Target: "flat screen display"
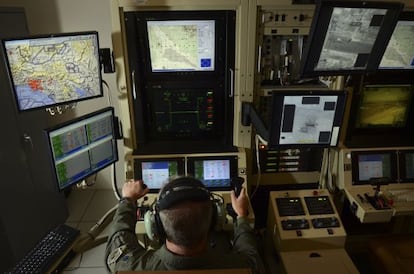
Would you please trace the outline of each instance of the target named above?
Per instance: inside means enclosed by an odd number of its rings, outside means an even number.
[[[69,103],[102,96],[102,87],[98,37],[98,32],[84,32],[80,33],[68,33],[3,40],[3,45],[17,104],[20,111],[36,109]]]
[[[383,56],[380,64],[379,69],[388,70],[409,70],[414,69],[414,12],[403,12],[400,19],[397,24],[394,30],[385,52]]]
[[[192,157],[188,159],[188,174],[203,182],[206,187],[211,190],[229,190],[231,187],[231,179],[237,177],[237,157],[233,156],[229,157],[225,156],[223,157]]]
[[[53,168],[55,174],[58,187],[62,190],[74,184],[99,171],[118,160],[118,154],[114,129],[114,113],[113,108],[107,108],[81,117],[58,126],[47,130],[46,131],[50,149]]]
[[[412,85],[366,85],[362,90],[355,127],[360,129],[365,128],[402,128],[406,127],[408,114],[411,107],[412,95]]]
[[[374,151],[370,151],[368,152],[355,152],[351,153],[352,161],[353,183],[356,184],[375,184],[375,182],[386,183],[395,183],[397,180],[397,159],[396,154],[392,152]]]
[[[302,76],[344,75],[354,73],[361,73],[377,69],[382,56],[396,24],[403,5],[398,3],[388,3],[353,1],[331,1],[323,0],[317,2],[315,16],[312,23],[310,37],[307,41],[301,72]]]
[[[164,20],[160,21],[147,21],[148,39],[152,72],[166,72],[189,71],[214,71],[215,49],[215,20]]]
[[[291,91],[289,92],[274,92],[273,95],[272,117],[269,125],[269,147],[298,146],[323,146],[328,147],[337,145],[344,112],[345,94],[343,91],[315,91],[297,92]]]
[[[153,158],[149,159],[134,159],[134,169],[135,167],[134,175],[135,179],[142,179],[147,186],[150,192],[157,192],[172,178],[177,176],[181,176],[185,175],[185,162],[184,158]]]
[[[401,150],[403,151],[399,151],[399,167],[400,181],[404,183],[405,182],[414,182],[414,150]]]

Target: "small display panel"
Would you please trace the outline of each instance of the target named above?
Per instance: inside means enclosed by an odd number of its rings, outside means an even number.
[[[5,51],[17,103],[20,111],[42,108],[79,101],[95,97],[102,96],[102,89],[98,37],[97,32],[83,32],[81,33],[70,33],[42,36],[4,40],[3,44]]]
[[[142,179],[147,186],[150,192],[158,192],[168,181],[171,177],[179,176],[183,176],[185,173],[184,162],[184,158],[153,158],[151,159],[134,159],[134,173],[135,179]]]
[[[62,190],[80,181],[104,168],[118,160],[117,148],[114,130],[114,119],[113,108],[107,108],[97,112],[83,116],[67,123],[46,130],[52,158],[53,162],[53,167],[59,189]]]
[[[370,151],[368,152],[352,152],[351,156],[352,158],[352,170],[353,184],[384,184],[393,183],[397,182],[397,161],[395,152]]]
[[[194,89],[153,89],[153,102],[151,106],[152,113],[154,134],[153,138],[161,138],[165,136],[170,139],[172,135],[182,137],[186,136],[191,138],[200,134],[212,134],[216,126],[216,122],[218,119],[215,107],[215,96],[213,90],[204,88]]]
[[[345,92],[308,91],[300,93],[292,91],[284,93],[274,92],[273,97],[272,117],[269,127],[269,147],[286,146],[306,146],[313,145],[329,147],[337,145],[340,128],[342,122],[345,102]]]
[[[344,75],[352,73],[371,71],[377,69],[383,53],[390,38],[403,5],[399,3],[389,3],[350,1],[332,1],[322,0],[317,2],[315,14],[306,48],[302,65],[302,76]]]
[[[412,86],[408,85],[368,85],[362,88],[355,127],[358,128],[379,128],[384,127],[391,128],[402,128],[406,126],[409,111],[411,106],[412,96]]]
[[[231,179],[237,177],[237,156],[231,156],[229,157],[225,156],[221,156],[219,157],[192,157],[188,158],[187,168],[188,174],[193,176],[203,182],[206,187],[211,190],[229,190],[231,187]]]
[[[404,150],[399,152],[399,163],[400,181],[403,182],[414,182],[414,150]]]
[[[383,56],[380,64],[379,69],[390,70],[401,70],[414,69],[414,46],[413,48],[414,40],[414,12],[403,12],[400,19],[397,24],[392,35],[385,52]]]
[[[160,21],[148,21],[147,24],[149,47],[150,52],[151,66],[153,72],[166,72],[189,71],[214,71],[215,49],[215,20],[164,20]]]

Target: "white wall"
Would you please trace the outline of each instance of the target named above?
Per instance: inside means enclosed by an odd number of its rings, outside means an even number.
[[[71,32],[94,30],[98,31],[99,37],[100,48],[112,48],[111,31],[111,21],[110,0],[0,0],[0,6],[24,7],[25,9],[28,22],[28,27],[31,34]],[[100,109],[109,105],[110,100],[114,106],[116,114],[120,113],[117,101],[118,93],[115,74],[103,74],[103,79],[108,83],[110,90],[104,85],[104,97],[85,101],[78,103],[76,108],[72,116],[79,116]],[[116,165],[116,176],[118,180],[118,184],[122,186],[125,176],[125,171],[124,150],[122,141],[119,141],[119,155],[120,159]],[[96,188],[112,188],[111,177],[111,167],[106,169],[98,173]],[[51,119],[62,119],[62,117],[55,117]],[[111,95],[111,101],[109,98],[109,91]]]

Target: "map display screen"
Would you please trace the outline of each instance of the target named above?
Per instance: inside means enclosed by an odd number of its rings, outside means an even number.
[[[102,96],[102,89],[99,53],[98,36],[96,32],[87,32],[83,33],[73,33],[53,35],[46,37],[34,37],[22,39],[8,40],[4,41],[4,46],[17,102],[20,111],[48,107],[56,105],[74,102],[95,97]]]
[[[379,67],[381,69],[414,69],[414,21],[399,21],[388,44],[387,48],[384,54]]]
[[[148,38],[152,71],[156,72],[198,71],[214,71],[215,63],[215,20],[167,20],[165,21],[147,21]]]
[[[118,160],[117,149],[114,131],[113,120],[113,108],[106,108],[94,113],[81,117],[69,122],[47,130],[47,134],[53,161],[53,165],[59,189],[64,189],[75,183],[80,181]]]

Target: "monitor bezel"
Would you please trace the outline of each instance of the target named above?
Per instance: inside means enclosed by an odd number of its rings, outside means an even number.
[[[7,70],[10,80],[10,84],[12,88],[14,98],[16,107],[19,113],[28,112],[35,110],[51,108],[75,103],[96,98],[103,97],[102,72],[101,58],[99,52],[99,35],[97,31],[83,31],[81,32],[70,32],[62,33],[44,34],[24,36],[3,39],[1,42],[2,49],[6,64]],[[9,60],[6,47],[7,42],[15,41],[34,40],[43,39],[65,37],[86,36],[91,35],[95,37],[94,39],[96,43],[96,60],[98,64],[99,68],[98,74],[99,78],[99,90],[97,94],[92,96],[86,97],[76,98],[72,100],[67,100],[60,102],[55,102],[52,104],[45,105],[28,108],[24,109],[20,107],[19,100],[17,92],[16,87],[11,70],[11,66]]]
[[[378,67],[389,40],[396,24],[400,13],[404,5],[399,3],[368,1],[343,1],[319,0],[316,4],[315,12],[311,27],[310,33],[304,51],[300,72],[301,78],[312,77],[336,75],[342,75],[361,74],[375,71]],[[366,67],[360,69],[356,68],[352,69],[318,70],[314,69],[320,57],[332,14],[334,7],[347,8],[373,8],[388,9],[384,17],[384,22],[381,26],[370,53],[368,59]]]
[[[344,116],[347,94],[346,90],[305,90],[301,91],[295,90],[284,90],[282,91],[274,91],[272,94],[272,110],[270,116],[270,120],[268,124],[268,130],[269,134],[268,147],[273,149],[294,148],[301,148],[318,147],[322,148],[335,147],[338,145],[342,129],[342,123]],[[338,100],[335,110],[334,118],[331,129],[331,134],[329,143],[307,143],[285,144],[280,144],[279,139],[281,134],[283,110],[283,104],[285,96],[299,96],[297,97],[306,96],[337,96]],[[336,138],[335,144],[332,144],[332,137]],[[336,137],[331,135],[335,131]],[[339,128],[336,131],[335,128]]]
[[[47,139],[48,149],[50,164],[54,178],[53,179],[59,191],[62,191],[69,188],[74,185],[97,173],[107,167],[115,163],[119,160],[118,150],[116,137],[115,116],[113,107],[107,107],[102,109],[101,109],[85,115],[72,119],[52,127],[45,129],[44,132],[45,138]],[[112,124],[112,146],[114,158],[100,167],[76,179],[65,185],[61,186],[57,172],[56,168],[56,164],[53,151],[53,145],[51,141],[50,135],[54,132],[62,129],[63,128],[68,127],[85,120],[106,113],[110,113]]]
[[[177,168],[178,174],[175,176],[184,176],[185,174],[185,158],[183,157],[166,157],[156,158],[151,157],[149,158],[135,158],[133,159],[134,171],[134,180],[141,180],[143,179],[142,170],[142,163],[147,162],[176,162],[177,164]],[[148,184],[149,193],[158,193],[162,187],[158,188],[151,188]]]
[[[378,155],[376,154],[385,155],[390,155],[390,168],[391,178],[388,180],[383,180],[378,184],[392,184],[398,182],[397,157],[395,151],[385,150],[370,150],[366,151],[351,151],[352,175],[352,185],[370,185],[374,183],[368,180],[359,180],[359,156],[366,155]]]
[[[406,149],[408,150],[402,150],[398,151],[398,155],[399,171],[399,182],[402,183],[410,183],[414,182],[414,176],[410,178],[407,177],[406,162],[405,155],[409,154],[413,154],[414,156],[414,150],[410,150]]]
[[[213,187],[205,186],[211,191],[230,191],[232,188],[232,179],[237,177],[238,175],[238,156],[236,155],[231,155],[227,156],[200,156],[188,157],[187,160],[187,175],[195,177],[195,162],[197,161],[212,160],[229,160],[230,166],[229,182],[228,186],[220,187]]]

